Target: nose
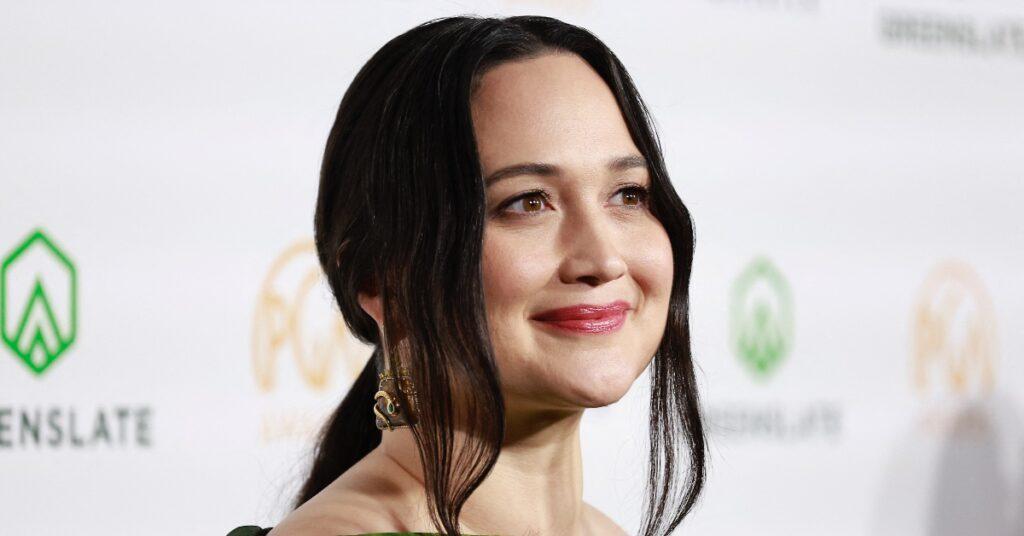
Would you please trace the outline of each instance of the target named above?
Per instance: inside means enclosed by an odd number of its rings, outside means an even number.
[[[620,242],[616,226],[608,221],[608,216],[600,209],[576,211],[564,220],[562,232],[565,256],[558,272],[562,283],[571,284],[580,282],[593,286],[597,286],[619,278],[626,273],[627,265],[618,247]]]

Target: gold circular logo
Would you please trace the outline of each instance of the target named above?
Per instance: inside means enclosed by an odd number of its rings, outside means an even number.
[[[990,297],[976,272],[964,261],[948,260],[937,265],[927,277],[920,291],[913,317],[912,355],[913,383],[923,396],[953,395],[959,397],[978,397],[990,394],[994,385],[996,345],[995,313]]]
[[[313,390],[322,391],[328,387],[335,373],[336,364],[341,361],[349,376],[354,379],[362,369],[369,354],[367,347],[352,336],[335,306],[330,291],[314,292],[325,288],[313,240],[302,240],[291,245],[273,261],[259,292],[253,318],[252,341],[252,364],[257,385],[262,392],[273,391],[278,378],[277,361],[282,352],[290,354],[303,383]]]

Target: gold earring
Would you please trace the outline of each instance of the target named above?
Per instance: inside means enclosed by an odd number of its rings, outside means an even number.
[[[381,322],[381,346],[383,353],[383,371],[379,373],[379,381],[378,390],[375,394],[373,410],[375,415],[375,424],[379,431],[386,429],[390,431],[397,427],[414,425],[417,421],[418,400],[416,391],[407,368],[398,361],[398,376],[393,375],[389,352],[390,344],[385,326],[387,321]]]
[[[375,423],[379,430],[392,430],[397,427],[408,426],[415,423],[415,414],[417,403],[417,395],[407,368],[402,366],[397,377],[389,370],[379,373],[380,379],[378,389],[374,396],[375,403],[373,409],[376,418]],[[406,408],[400,401],[399,391],[404,395],[410,407]]]

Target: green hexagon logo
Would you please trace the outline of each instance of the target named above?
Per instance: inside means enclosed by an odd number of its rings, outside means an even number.
[[[63,251],[59,249],[41,229],[37,229],[4,257],[0,277],[0,328],[4,344],[37,376],[42,375],[75,341],[77,326],[77,279],[75,267]]]
[[[773,372],[792,349],[794,336],[793,303],[789,285],[778,269],[765,257],[761,256],[754,259],[734,282],[730,305],[730,334],[733,350],[740,359],[757,378],[765,379]]]

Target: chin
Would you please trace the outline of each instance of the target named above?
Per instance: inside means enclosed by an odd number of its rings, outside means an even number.
[[[575,383],[571,398],[578,406],[586,408],[595,408],[607,406],[619,401],[630,389],[635,379],[634,375],[628,374],[623,371],[619,371],[614,374],[591,375],[589,381]]]
[[[629,390],[618,393],[596,393],[578,400],[577,405],[582,408],[591,409],[604,407],[618,402],[625,394]]]

